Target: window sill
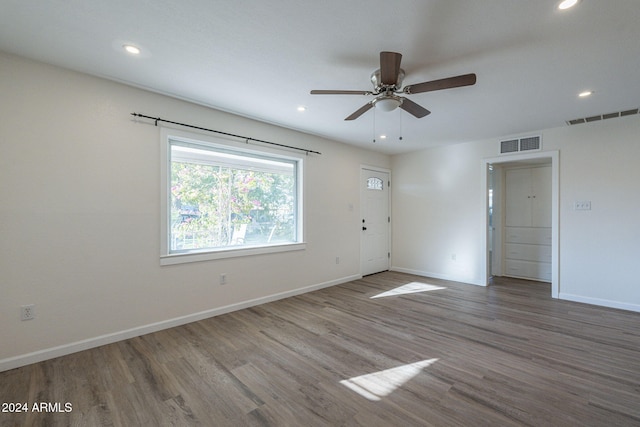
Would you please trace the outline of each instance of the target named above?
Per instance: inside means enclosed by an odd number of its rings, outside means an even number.
[[[267,254],[302,250],[306,250],[306,243],[295,243],[279,245],[230,249],[223,249],[214,251],[183,253],[165,255],[160,257],[160,265],[162,266],[222,259]]]

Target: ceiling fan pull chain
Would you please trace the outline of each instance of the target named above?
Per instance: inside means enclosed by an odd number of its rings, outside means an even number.
[[[373,143],[376,143],[376,112],[374,108],[373,117],[373,130],[372,128]]]

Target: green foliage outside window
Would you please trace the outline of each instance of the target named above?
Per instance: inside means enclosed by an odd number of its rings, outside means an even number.
[[[171,186],[170,190],[171,204],[171,234],[170,249],[175,252],[239,246],[265,245],[296,241],[295,207],[296,185],[292,164],[288,164],[290,170],[281,172],[255,170],[256,168],[232,167],[186,161],[171,161]]]

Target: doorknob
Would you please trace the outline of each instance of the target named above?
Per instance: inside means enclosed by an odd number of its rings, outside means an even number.
[[[368,230],[367,229],[367,228],[363,226],[362,229],[364,231]]]

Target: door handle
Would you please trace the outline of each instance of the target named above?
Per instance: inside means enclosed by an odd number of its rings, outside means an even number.
[[[364,231],[368,230],[367,229],[367,228],[363,226],[362,229]]]

